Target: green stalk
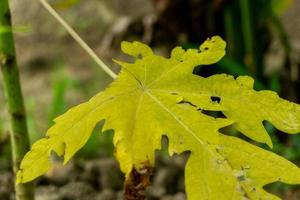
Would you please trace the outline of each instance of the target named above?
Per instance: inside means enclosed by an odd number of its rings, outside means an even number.
[[[240,7],[242,23],[242,31],[244,39],[245,53],[246,53],[245,58],[245,63],[248,68],[248,70],[255,74],[256,71],[256,67],[258,67],[256,61],[254,45],[254,36],[252,31],[253,29],[253,22],[251,10],[251,5],[250,0],[240,0]]]
[[[29,141],[25,110],[21,89],[18,69],[17,64],[14,44],[14,40],[12,31],[7,31],[3,33],[0,33],[0,65],[2,73],[3,79],[4,89],[8,105],[8,109],[10,117],[11,125],[10,137],[12,149],[13,165],[13,169],[14,173],[18,173],[20,162],[24,155],[30,149],[30,145]],[[27,184],[21,184],[15,185],[16,200],[34,200],[34,190],[33,183],[29,183]],[[8,0],[0,0],[0,27],[11,27],[11,15]]]
[[[227,55],[231,56],[232,57],[236,57],[236,55],[235,50],[237,49],[235,45],[235,33],[234,22],[234,18],[232,12],[232,8],[228,6],[225,6],[224,11],[224,17],[225,33],[227,45],[228,45],[227,50]]]

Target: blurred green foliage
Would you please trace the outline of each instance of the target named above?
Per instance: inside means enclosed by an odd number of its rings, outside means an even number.
[[[1,141],[4,134],[4,126],[3,128],[4,124],[2,119],[0,116],[0,141]]]
[[[289,7],[294,3],[294,0],[272,0],[272,8],[275,13],[279,15],[281,14]]]
[[[75,5],[81,1],[79,0],[61,0],[59,1],[55,1],[54,6],[54,8],[59,9],[65,9],[70,8],[70,7]]]
[[[52,73],[51,85],[52,91],[52,99],[49,106],[48,117],[49,123],[48,121],[49,127],[54,124],[53,119],[58,116],[64,113],[67,109],[66,94],[68,89],[70,89],[72,83],[72,79],[66,74],[64,70],[65,70],[64,66],[60,64],[58,64],[58,65]]]
[[[3,33],[11,32],[11,31],[15,33],[27,33],[31,32],[31,28],[28,26],[17,26],[13,27],[7,26],[0,26],[0,34],[5,34]]]
[[[265,86],[260,85],[258,89],[268,88],[268,85],[277,90],[278,82],[276,76],[267,78],[268,80],[264,76],[264,58],[266,51],[273,36],[273,34],[278,35],[281,43],[285,47],[286,55],[290,53],[290,45],[285,32],[283,30],[281,22],[278,16],[273,9],[273,1],[259,0],[241,0],[237,1],[231,1],[231,3],[225,4],[223,14],[224,18],[224,32],[226,40],[228,44],[227,55],[226,59],[231,59],[230,63],[223,61],[222,66],[227,65],[227,63],[231,65],[226,67],[228,69],[232,68],[231,70],[235,75],[245,75],[245,74],[254,76],[258,81],[262,82]],[[235,62],[237,63],[232,67],[232,64]]]

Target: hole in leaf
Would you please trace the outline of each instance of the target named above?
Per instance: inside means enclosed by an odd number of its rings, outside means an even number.
[[[220,111],[215,111],[201,110],[202,113],[209,116],[216,118],[226,118],[226,116]]]
[[[177,103],[178,104],[187,104],[194,107],[198,107],[196,105],[189,101],[183,100]]]
[[[142,54],[138,54],[137,57],[137,59],[142,59],[143,58]]]
[[[220,103],[221,102],[221,98],[217,96],[211,96],[211,101],[214,102]]]
[[[237,176],[238,181],[240,181],[241,182],[246,180],[246,177],[244,175],[241,175]]]

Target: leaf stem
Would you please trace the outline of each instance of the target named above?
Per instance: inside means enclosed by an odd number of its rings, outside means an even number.
[[[71,26],[69,26],[67,22],[54,10],[46,0],[40,0],[41,3],[50,14],[62,25],[73,38],[92,58],[111,78],[115,79],[118,76],[99,58],[96,54],[86,43],[76,32]]]

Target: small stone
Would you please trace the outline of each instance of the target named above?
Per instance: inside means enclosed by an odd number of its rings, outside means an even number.
[[[184,194],[185,190],[185,179],[183,174],[179,176],[181,177],[178,178],[178,184],[177,182],[178,186],[178,190],[179,192],[183,192]]]
[[[104,189],[108,188],[116,190],[119,190],[123,188],[124,175],[120,171],[118,163],[113,159],[109,158],[111,159],[104,159],[100,160],[99,165],[98,164],[101,175],[100,180],[100,186],[101,184],[103,189]]]
[[[155,198],[159,198],[164,197],[162,196],[166,194],[166,192],[165,188],[161,187],[149,186],[147,189],[147,197]]]
[[[187,200],[186,196],[184,196],[186,195],[182,193],[178,193],[174,195],[168,195],[160,199],[163,200]]]
[[[13,180],[14,180],[12,173],[8,172],[2,172],[0,178],[0,199],[3,200],[10,200],[11,193],[12,194],[14,194]]]
[[[111,190],[109,189],[105,189],[94,199],[97,200],[116,200],[117,194]]]
[[[185,194],[183,193],[177,193],[177,194],[173,196],[173,200],[186,200],[187,199]]]
[[[121,190],[117,192],[117,198],[115,199],[120,200],[124,200],[124,192],[125,191]]]
[[[75,181],[80,173],[75,167],[73,162],[71,162],[64,166],[60,163],[55,163],[48,173],[38,181],[41,182],[44,184],[46,183],[61,186],[73,181]]]
[[[64,199],[86,199],[86,198],[96,192],[95,191],[89,184],[88,184],[84,182],[71,182],[60,189],[61,197]]]
[[[35,200],[60,200],[61,198],[58,188],[52,185],[48,186],[40,186],[35,189]]]

